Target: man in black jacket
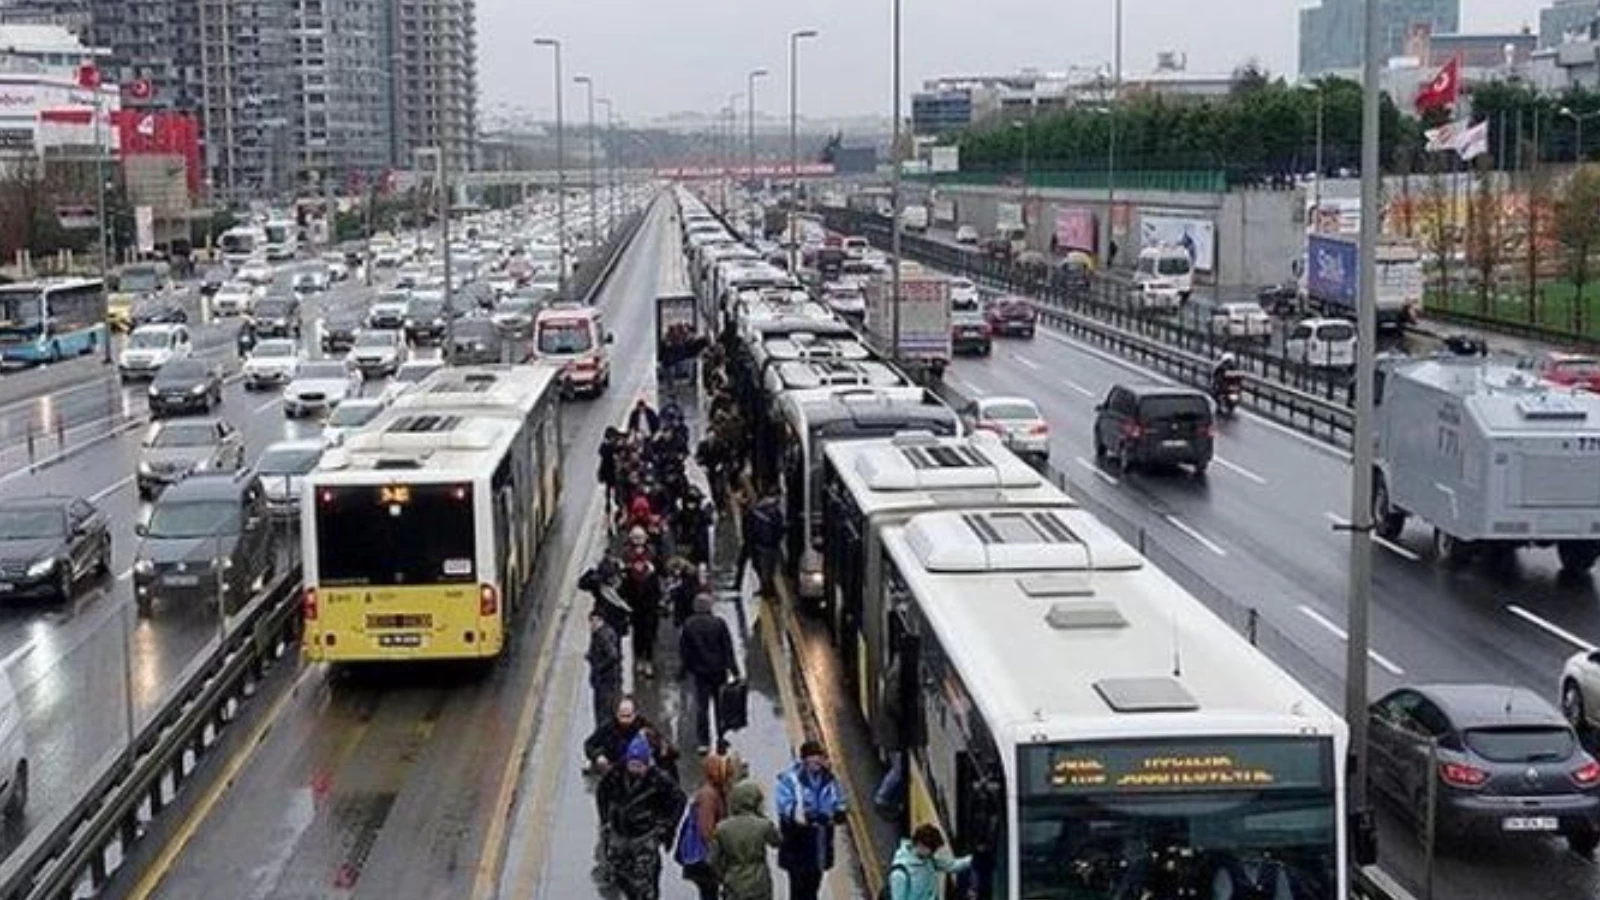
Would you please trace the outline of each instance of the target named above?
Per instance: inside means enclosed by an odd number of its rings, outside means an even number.
[[[712,746],[712,732],[710,718],[711,707],[723,685],[738,676],[738,668],[730,631],[726,623],[714,613],[714,597],[707,592],[695,597],[695,611],[685,621],[679,633],[679,653],[683,677],[693,683],[697,751],[704,756]],[[721,731],[722,710],[717,713],[719,731]]]
[[[602,609],[593,609],[590,614],[591,638],[585,657],[588,667],[596,729],[603,728],[611,719],[622,694],[624,664],[620,638],[608,623]]]
[[[606,867],[622,895],[629,900],[658,900],[661,863],[661,851],[674,839],[673,828],[686,804],[686,796],[676,783],[654,764],[651,748],[645,736],[637,735],[624,750],[625,765],[609,770],[597,786],[596,799],[602,829]]]

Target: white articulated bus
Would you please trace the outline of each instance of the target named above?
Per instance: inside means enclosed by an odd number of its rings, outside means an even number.
[[[940,824],[958,852],[975,852],[981,896],[1014,900],[1240,896],[1241,881],[1275,899],[1334,900],[1347,895],[1345,792],[1346,727],[1338,716],[1086,511],[1002,508],[929,511],[862,536],[881,543],[882,573],[863,605],[879,641],[872,658],[886,661],[868,674],[907,716],[909,820]]]

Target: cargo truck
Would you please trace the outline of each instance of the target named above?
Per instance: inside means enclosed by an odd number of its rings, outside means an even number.
[[[1600,555],[1600,397],[1542,384],[1534,373],[1476,359],[1443,356],[1437,359],[1387,361],[1379,370],[1372,511],[1376,536],[1389,541],[1400,540],[1409,517],[1431,527],[1434,558],[1447,566],[1460,566],[1479,556],[1504,561],[1521,547],[1555,547],[1564,575],[1588,573]]]
[[[1309,308],[1326,316],[1355,318],[1359,288],[1359,244],[1356,235],[1314,233],[1307,236],[1304,287],[1304,298]],[[1380,328],[1401,328],[1413,321],[1422,304],[1423,277],[1420,251],[1414,243],[1401,239],[1383,238],[1377,248],[1377,320]]]
[[[901,265],[901,300],[899,306],[898,338],[896,342],[895,309],[891,272],[880,271],[865,281],[866,309],[864,324],[868,343],[885,356],[893,358],[898,344],[898,361],[921,381],[937,381],[952,356],[952,314],[950,280],[945,275],[927,270],[914,263],[906,262]]]

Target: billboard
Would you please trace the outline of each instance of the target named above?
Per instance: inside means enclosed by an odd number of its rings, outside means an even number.
[[[154,211],[153,208],[145,205],[135,207],[136,244],[138,251],[142,254],[151,254],[155,248]]]
[[[1019,229],[1024,227],[1023,207],[1020,203],[1003,201],[996,204],[996,231]]]
[[[941,197],[934,199],[932,206],[933,219],[937,222],[949,224],[955,223],[957,219],[957,211],[955,199]]]
[[[959,171],[959,146],[940,146],[930,148],[929,169],[935,173],[950,173]]]
[[[1056,209],[1052,241],[1055,252],[1062,253],[1074,250],[1095,254],[1098,248],[1096,218],[1094,211],[1084,207],[1068,207]]]
[[[112,116],[120,141],[121,154],[125,157],[144,156],[158,156],[181,157],[184,162],[186,181],[191,195],[200,195],[204,171],[200,150],[200,135],[196,118],[185,113],[136,109],[119,111]]]
[[[1140,249],[1161,245],[1181,246],[1187,250],[1195,269],[1200,272],[1213,272],[1215,267],[1215,225],[1210,219],[1197,217],[1187,213],[1140,209]]]

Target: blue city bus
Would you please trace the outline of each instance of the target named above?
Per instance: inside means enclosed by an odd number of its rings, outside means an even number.
[[[0,360],[11,363],[32,363],[51,362],[101,350],[108,338],[106,321],[108,300],[104,284],[100,279],[65,278],[5,285],[0,285]]]

